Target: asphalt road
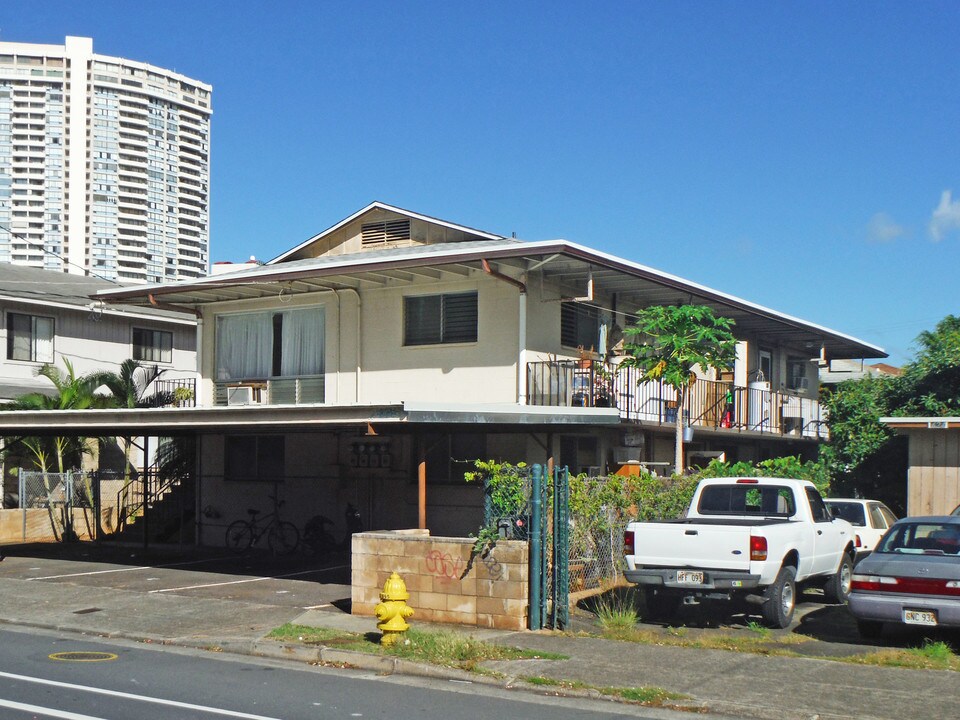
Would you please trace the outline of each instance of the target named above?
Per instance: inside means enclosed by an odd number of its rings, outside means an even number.
[[[0,717],[12,720],[49,717],[70,720],[186,720],[218,718],[245,718],[249,720],[338,720],[346,718],[382,718],[392,720],[447,720],[451,718],[522,718],[532,720],[587,720],[625,716],[659,718],[668,716],[666,711],[603,703],[512,694],[487,686],[397,676],[385,677],[320,668],[174,648],[155,649],[126,643],[76,639],[40,631],[4,630],[0,632]]]

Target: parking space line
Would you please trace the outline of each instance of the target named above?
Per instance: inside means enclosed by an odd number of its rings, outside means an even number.
[[[347,565],[333,567],[316,569],[311,570],[272,576],[265,576],[250,578],[246,578],[239,580],[210,583],[170,588],[154,589],[147,592],[152,593],[161,593],[232,585],[259,582],[267,580],[280,579],[316,574],[332,570],[339,570],[347,568]]]
[[[118,568],[106,570],[92,571],[64,574],[27,578],[25,579],[34,581],[39,580],[47,580],[86,576],[135,571],[160,568],[173,568],[212,562],[222,561],[229,558],[211,558],[206,559],[167,564]]]

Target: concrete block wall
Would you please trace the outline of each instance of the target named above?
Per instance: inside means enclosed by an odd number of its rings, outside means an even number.
[[[426,529],[357,533],[352,538],[352,614],[373,616],[384,584],[393,571],[403,578],[410,596],[408,603],[416,612],[410,621],[415,625],[417,621],[451,623],[497,629],[520,630],[527,628],[529,573],[528,543],[521,541],[500,541],[486,557],[473,557],[473,538],[431,537]]]

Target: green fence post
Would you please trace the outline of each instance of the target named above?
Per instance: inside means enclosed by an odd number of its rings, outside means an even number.
[[[554,581],[553,586],[554,612],[553,625],[555,629],[565,629],[569,623],[569,469],[565,467],[555,472],[554,487],[555,524],[554,529]]]
[[[543,481],[543,475],[541,465],[535,464],[532,469],[530,537],[529,618],[529,625],[531,630],[539,630],[542,626],[542,609],[543,602],[542,591],[542,561],[543,549],[541,532],[541,492]]]

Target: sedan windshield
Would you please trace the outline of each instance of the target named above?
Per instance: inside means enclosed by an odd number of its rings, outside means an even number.
[[[898,522],[889,531],[878,546],[875,552],[886,553],[896,553],[960,555],[960,524],[935,522]]]

